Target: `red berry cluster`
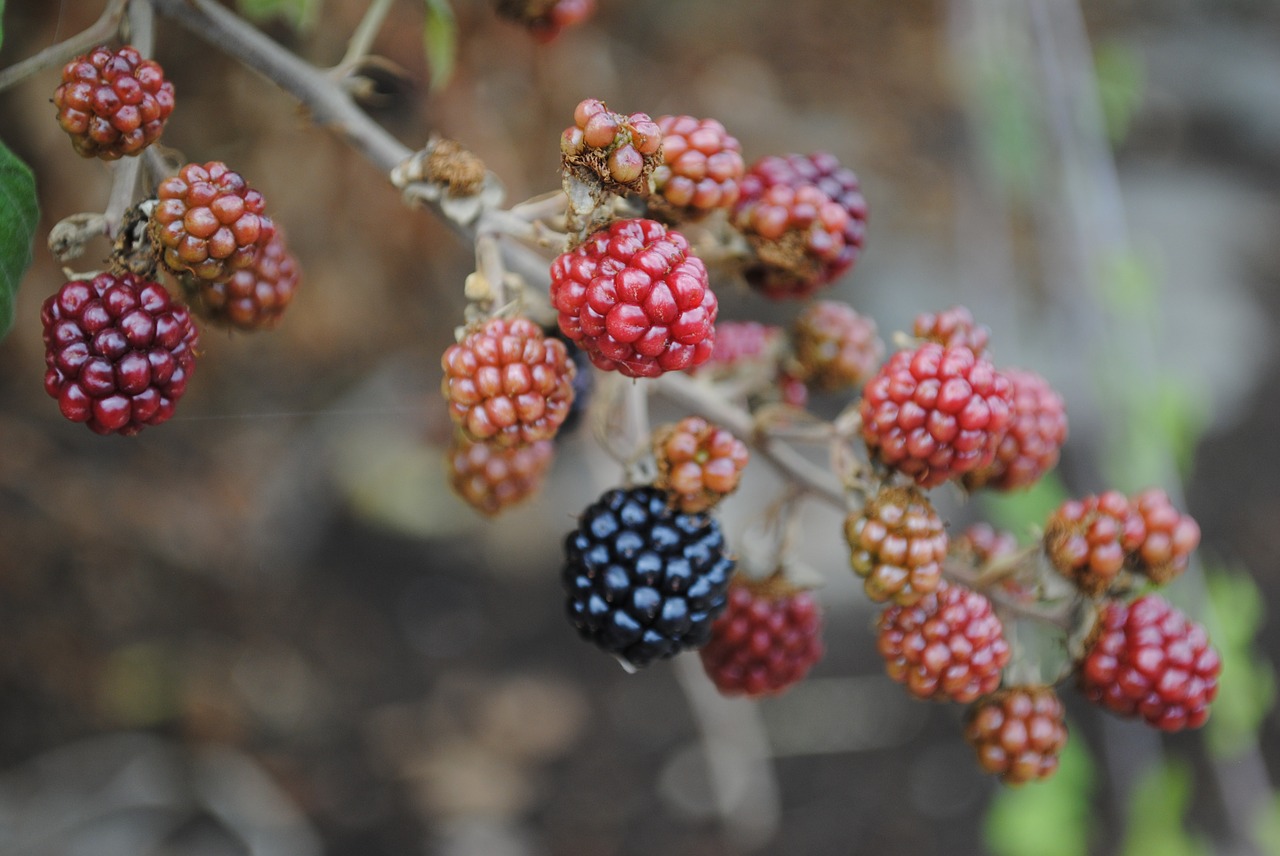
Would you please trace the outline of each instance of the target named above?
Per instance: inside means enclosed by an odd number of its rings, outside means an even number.
[[[1015,369],[1005,369],[1001,372],[1009,381],[1013,390],[1009,423],[997,443],[994,457],[990,463],[964,475],[963,482],[970,489],[985,487],[1003,490],[1011,490],[1031,486],[1056,465],[1067,434],[1067,420],[1063,400],[1044,378],[1033,372]]]
[[[499,14],[526,27],[536,40],[545,44],[555,39],[563,29],[580,24],[594,13],[597,0],[497,0],[496,8]]]
[[[689,416],[674,425],[662,427],[653,433],[653,450],[658,469],[654,485],[672,494],[674,504],[683,512],[692,513],[707,511],[729,494],[736,490],[749,457],[746,445],[727,430],[696,416]]]
[[[985,351],[990,333],[986,327],[976,323],[969,309],[963,306],[954,306],[939,312],[927,312],[917,315],[913,322],[913,334],[918,338],[945,346],[967,346],[980,355]]]
[[[674,221],[696,218],[716,209],[732,208],[740,196],[740,185],[745,169],[739,142],[729,134],[721,123],[713,119],[699,119],[686,115],[668,116],[658,118],[658,125],[662,133],[663,162],[653,174],[655,195],[650,203],[652,211]]]
[[[561,156],[565,171],[587,182],[598,181],[606,191],[621,194],[629,192],[644,195],[648,194],[650,177],[662,159],[662,130],[646,113],[619,114],[608,110],[603,101],[585,98],[574,110],[574,125],[564,131],[561,138]]]
[[[878,335],[874,320],[859,313],[846,303],[835,301],[814,301],[805,308],[792,326],[791,339],[793,358],[789,374],[809,387],[822,392],[831,392],[860,386],[876,371],[883,356],[884,345]]]
[[[458,496],[482,514],[494,516],[534,495],[540,486],[554,458],[554,443],[550,440],[540,440],[524,446],[503,447],[491,442],[476,442],[460,431],[455,437],[446,457],[450,485]]]
[[[174,89],[156,62],[143,58],[134,47],[126,46],[114,52],[103,45],[67,63],[62,70],[62,82],[53,95],[59,124],[70,137],[73,146],[80,155],[110,160],[136,155],[159,138],[175,104]]]

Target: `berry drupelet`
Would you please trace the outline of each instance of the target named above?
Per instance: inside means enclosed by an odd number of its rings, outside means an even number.
[[[609,490],[583,512],[577,528],[566,536],[562,581],[566,589],[569,618],[581,636],[635,668],[688,649],[701,647],[710,637],[712,622],[724,610],[734,563],[727,553],[718,523],[706,514],[685,514],[672,509],[668,493],[651,487]]]

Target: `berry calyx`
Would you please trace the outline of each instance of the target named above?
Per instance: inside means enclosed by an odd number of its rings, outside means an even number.
[[[252,268],[260,251],[275,233],[274,224],[264,213],[263,195],[247,185],[243,178],[220,161],[203,164],[186,164],[177,174],[162,181],[157,189],[158,201],[151,215],[150,227],[152,239],[159,251],[162,264],[177,277],[185,273],[205,281],[224,281],[237,271]]]
[[[709,640],[699,653],[704,669],[722,695],[759,697],[780,694],[801,680],[824,653],[821,637],[821,611],[811,591],[796,588],[778,574],[762,580],[748,580],[735,576],[729,589],[727,608],[713,624]]]
[[[272,329],[279,324],[285,310],[292,300],[300,282],[300,270],[296,259],[287,247],[282,231],[277,229],[273,237],[262,245],[252,266],[235,272],[226,281],[193,280],[187,277],[183,279],[193,306],[200,317],[213,323],[248,331]]]
[[[650,200],[650,210],[673,222],[699,218],[713,210],[731,208],[740,198],[740,185],[745,169],[738,140],[729,135],[721,123],[713,119],[700,119],[685,115],[665,115],[657,120],[662,136],[663,162],[653,173],[654,194]]]
[[[521,446],[554,437],[572,406],[575,367],[561,341],[545,338],[537,325],[525,318],[491,318],[468,331],[460,342],[447,348],[441,360],[444,371],[442,390],[451,417],[473,440],[489,442],[499,447]]]
[[[672,509],[668,493],[651,487],[609,490],[583,512],[577,528],[566,536],[562,581],[567,593],[568,616],[580,635],[634,667],[642,667],[655,660],[670,657],[683,650],[701,647],[710,637],[712,622],[724,610],[734,563],[725,550],[725,542],[718,523],[706,514],[685,514]]]
[[[1128,568],[1147,577],[1157,584],[1166,584],[1186,570],[1190,555],[1198,546],[1201,534],[1199,526],[1192,516],[1182,514],[1175,508],[1165,492],[1157,488],[1151,488],[1131,498],[1131,505],[1143,519],[1145,526],[1145,535],[1140,545],[1128,557]]]
[[[534,495],[541,485],[554,457],[554,443],[550,440],[540,440],[525,446],[504,448],[485,442],[474,442],[459,431],[455,437],[446,457],[450,485],[458,496],[479,512],[494,516]]]
[[[58,401],[62,414],[71,421],[84,423],[97,434],[135,435],[145,427],[160,424],[170,419],[193,371],[198,335],[186,308],[174,302],[163,286],[131,274],[103,273],[92,279],[68,282],[44,301],[41,312],[46,365],[45,390]]]
[[[1012,386],[1009,380],[967,346],[946,346],[927,341],[917,348],[896,352],[865,386],[859,408],[862,420],[862,434],[870,452],[884,464],[914,478],[922,487],[932,487],[970,471],[989,465],[995,456],[997,445],[1008,427],[1012,402]]]
[[[692,254],[683,235],[651,219],[619,220],[592,235],[577,248],[558,257],[552,265],[550,294],[562,332],[586,351],[598,369],[617,371],[629,377],[655,377],[665,372],[690,369],[707,361],[713,352],[718,304],[702,261]]]
[[[976,323],[970,310],[966,307],[958,305],[938,312],[925,312],[916,316],[913,323],[913,333],[915,337],[945,346],[967,346],[980,356],[984,353],[988,343],[990,332],[987,327]]]
[[[1141,716],[1148,724],[1169,732],[1202,726],[1209,716],[1209,706],[1217,694],[1221,662],[1203,627],[1156,595],[1146,595],[1129,604],[1118,601],[1108,601],[1099,615],[1084,656],[1078,665],[1080,691],[1091,701],[1125,717]]]
[[[53,101],[58,110],[57,120],[81,156],[112,160],[136,155],[160,137],[175,104],[174,89],[158,63],[142,57],[133,46],[125,46],[114,52],[105,46],[100,46],[66,64],[62,71],[62,82],[55,91]]]
[[[1064,502],[1047,520],[1043,540],[1046,553],[1056,570],[1089,596],[1099,596],[1110,589],[1124,568],[1127,556],[1140,547],[1147,535],[1143,518],[1124,495],[1116,491],[1107,491],[1100,495]]]
[[[828,392],[859,386],[874,373],[883,356],[884,346],[878,335],[874,320],[858,313],[848,304],[837,301],[813,301],[797,318],[792,328],[791,337],[794,360],[790,373],[815,391]]]
[[[948,540],[942,520],[926,497],[914,487],[886,487],[866,503],[860,512],[849,515],[845,524],[845,536],[851,551],[850,564],[856,574],[864,579],[864,588],[869,598],[876,602],[892,601],[905,605],[915,603],[941,586],[943,565],[948,549]]]
[[[1030,487],[1056,465],[1067,434],[1067,417],[1062,399],[1043,377],[1033,372],[1015,369],[1002,369],[1002,373],[1012,384],[1012,404],[1008,426],[999,441],[991,463],[964,475],[963,482],[967,488],[974,489],[981,487],[1008,490]]]
[[[743,199],[734,212],[734,224],[752,247],[754,259],[743,272],[748,284],[766,296],[775,299],[806,297],[833,280],[832,271],[838,266],[844,247],[844,233],[849,213],[815,185],[802,183],[797,185],[777,184],[766,188],[757,196]]]
[[[647,113],[620,114],[609,111],[602,100],[585,99],[576,106],[574,114],[575,124],[564,131],[561,138],[562,165],[564,172],[589,185],[597,182],[605,192],[619,194],[632,193],[647,195],[650,189],[650,178],[656,167],[663,161],[661,129]]]
[[[654,485],[671,493],[677,508],[687,514],[707,511],[736,489],[749,457],[746,445],[729,431],[696,416],[690,416],[673,425],[663,426],[655,432],[652,445],[658,470]]]
[[[999,776],[1005,784],[1016,785],[1047,779],[1058,769],[1060,755],[1068,738],[1064,705],[1051,686],[1018,686],[1003,689],[981,699],[971,706],[966,715],[965,740],[975,749],[979,766],[985,771]]]
[[[1000,683],[1000,671],[1009,661],[1010,649],[1003,636],[1003,628],[988,599],[983,595],[959,585],[942,582],[938,588],[911,606],[891,605],[882,612],[878,621],[878,649],[885,662],[888,675],[894,680],[905,685],[909,693],[920,699],[967,703],[994,691]]]

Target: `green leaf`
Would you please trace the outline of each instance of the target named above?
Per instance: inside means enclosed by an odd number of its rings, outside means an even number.
[[[296,30],[306,32],[317,22],[322,0],[237,0],[237,7],[243,15],[259,23],[282,17]]]
[[[0,257],[0,340],[6,335],[12,325],[15,297],[23,276],[32,260],[32,245],[39,214],[34,175],[29,167],[0,141],[0,203]]]
[[[1095,55],[1095,76],[1107,134],[1113,144],[1119,144],[1127,135],[1131,125],[1133,116],[1141,103],[1146,84],[1146,70],[1141,57],[1131,46],[1116,42],[1100,45]]]
[[[1068,498],[1067,491],[1055,472],[1050,472],[1029,488],[1025,490],[1008,493],[989,491],[983,493],[983,505],[992,524],[1013,533],[1022,540],[1038,527],[1042,527],[1047,517]]]
[[[1061,758],[1059,771],[1049,780],[1015,789],[1003,788],[995,799],[987,815],[984,832],[989,849],[996,856],[1086,856],[1089,851],[1089,840],[1093,815],[1090,804],[1093,785],[1093,762],[1080,739],[1069,740]]]
[[[426,58],[430,69],[431,76],[430,89],[437,90],[443,88],[452,76],[455,66],[458,36],[456,18],[449,0],[426,0],[426,13],[423,38]]]
[[[1193,835],[1184,828],[1183,820],[1192,795],[1192,774],[1183,763],[1165,762],[1157,765],[1143,775],[1134,789],[1130,804],[1126,836],[1121,856],[1149,856],[1154,853],[1163,856],[1208,856],[1210,850],[1202,838]]]

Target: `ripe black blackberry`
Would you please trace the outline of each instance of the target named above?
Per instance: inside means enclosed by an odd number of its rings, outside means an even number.
[[[566,561],[562,575],[569,617],[581,636],[635,668],[707,643],[714,619],[724,610],[734,562],[726,553],[724,538],[717,522],[705,514],[684,514],[672,510],[668,493],[648,486],[608,491],[582,513],[578,527],[565,538]]]

